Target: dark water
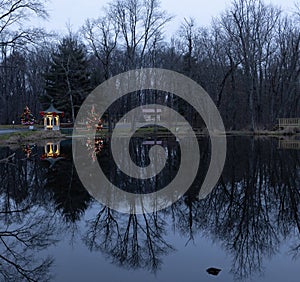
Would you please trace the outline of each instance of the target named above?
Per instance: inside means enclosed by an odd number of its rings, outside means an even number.
[[[183,198],[168,208],[155,214],[133,215],[119,213],[103,206],[92,198],[81,184],[73,164],[70,141],[63,141],[53,147],[49,141],[46,147],[29,144],[19,148],[0,147],[0,160],[11,156],[8,160],[0,162],[0,263],[1,281],[87,281],[275,281],[300,282],[300,216],[299,212],[300,196],[300,151],[293,149],[279,149],[277,139],[255,139],[247,137],[228,137],[228,148],[226,164],[218,185],[206,199],[200,201],[196,197],[209,163],[209,140],[199,140],[201,155],[201,165],[198,176],[193,185]],[[176,168],[180,162],[180,150],[175,140],[162,140],[162,144],[168,152],[169,159],[163,173],[147,185],[164,186],[176,175]],[[125,190],[137,187],[138,183],[133,183],[120,172],[111,159],[108,147],[105,142],[97,157],[108,178]],[[138,165],[147,164],[147,146],[137,139],[132,145],[132,155]],[[218,276],[212,276],[205,271],[210,267],[222,269]],[[54,152],[54,158],[48,158],[45,152]]]

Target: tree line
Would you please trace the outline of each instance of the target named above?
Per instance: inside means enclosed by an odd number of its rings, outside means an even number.
[[[296,4],[292,13],[288,14],[280,8],[260,0],[233,0],[230,6],[213,20],[208,28],[197,25],[197,19],[189,18],[184,19],[177,32],[172,36],[165,33],[166,24],[172,21],[173,17],[161,9],[159,0],[111,0],[98,18],[86,20],[85,24],[76,32],[70,31],[62,37],[37,28],[26,28],[26,21],[32,17],[48,18],[44,0],[0,0],[0,101],[0,124],[8,124],[19,119],[24,107],[28,106],[36,116],[53,101],[55,106],[66,113],[65,119],[73,121],[80,106],[91,90],[110,77],[128,70],[144,67],[153,67],[169,69],[182,73],[199,83],[209,94],[219,109],[227,130],[248,129],[272,129],[278,117],[298,117],[300,112],[300,27],[300,9]],[[124,106],[134,103],[133,98],[127,97]],[[117,114],[118,109],[114,108],[110,114]],[[185,107],[185,113],[193,111]]]

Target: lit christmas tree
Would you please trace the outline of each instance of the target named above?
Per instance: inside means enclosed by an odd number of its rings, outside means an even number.
[[[89,129],[94,128],[96,129],[96,133],[100,132],[102,129],[102,121],[98,114],[96,113],[94,105],[93,105],[87,119],[87,128]]]
[[[33,115],[27,105],[24,109],[24,110],[21,116],[21,124],[24,125],[34,125],[35,121],[35,119]]]
[[[87,119],[87,127],[88,129],[95,128],[96,130],[96,135],[95,137],[93,141],[90,137],[87,140],[86,145],[90,155],[93,161],[96,161],[97,156],[101,151],[104,145],[103,139],[101,137],[97,136],[97,134],[101,132],[102,128],[102,121],[100,117],[96,112],[94,107],[93,105]]]

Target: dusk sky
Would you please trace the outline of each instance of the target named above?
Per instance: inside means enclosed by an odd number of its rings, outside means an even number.
[[[65,34],[67,23],[70,23],[73,31],[77,31],[77,29],[83,25],[86,18],[96,18],[100,16],[105,5],[111,1],[107,0],[49,0],[49,2],[46,6],[50,15],[49,21],[40,24],[50,30],[55,30]],[[166,28],[167,32],[173,33],[185,17],[187,18],[191,17],[195,18],[198,25],[204,26],[210,24],[212,17],[218,16],[223,11],[230,5],[231,0],[186,0],[182,1],[166,0],[162,0],[161,5],[162,9],[167,10],[169,14],[175,16],[171,23]],[[271,3],[282,7],[285,11],[290,12],[294,9],[295,0],[273,0],[264,2]]]

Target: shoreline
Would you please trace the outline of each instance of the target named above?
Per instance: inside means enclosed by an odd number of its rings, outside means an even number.
[[[7,129],[3,129],[3,131],[8,131],[8,133],[2,133],[0,136],[0,146],[11,145],[19,145],[30,142],[39,143],[42,141],[52,139],[68,139],[72,138],[72,135],[63,134],[61,131],[45,131],[40,129],[36,130],[19,130],[14,132],[10,132],[8,128]],[[278,131],[260,130],[256,131],[238,130],[234,131],[226,131],[226,136],[231,137],[235,136],[239,136],[274,138],[280,138],[278,139],[286,138],[288,139],[299,136],[300,138],[300,133],[296,133],[288,132],[284,130]],[[165,131],[156,131],[148,128],[148,129],[139,133],[135,134],[136,137],[149,137],[154,134],[158,137],[166,137],[171,136],[169,132]],[[196,129],[195,134],[198,137],[204,137],[209,136],[208,131],[197,131]],[[104,128],[99,136],[105,138],[109,137],[112,135]],[[129,132],[124,132],[124,136],[128,136],[127,133]],[[119,136],[122,137],[122,134]],[[1,125],[0,128],[1,131]]]

